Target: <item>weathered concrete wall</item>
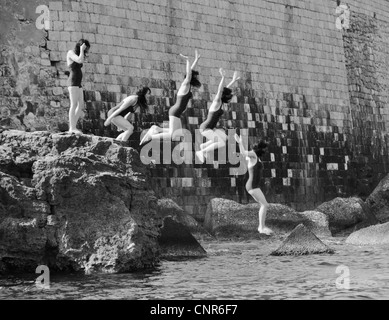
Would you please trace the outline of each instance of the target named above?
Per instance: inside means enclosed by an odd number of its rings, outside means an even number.
[[[58,90],[54,90],[57,74],[57,68],[50,62],[50,52],[47,48],[47,32],[43,29],[38,29],[37,25],[43,12],[37,10],[38,6],[49,4],[47,0],[39,1],[35,0],[23,1],[18,0],[14,1],[0,0],[0,88],[0,126],[27,130],[44,130],[54,128],[61,128],[67,113],[66,109],[60,107],[60,102],[65,97],[58,95]]]
[[[351,1],[349,4],[352,12],[350,28],[343,36],[349,88],[350,102],[350,112],[352,120],[350,142],[349,147],[351,148],[353,157],[350,162],[349,171],[349,183],[355,193],[363,197],[367,196],[378,182],[377,179],[382,178],[380,173],[377,177],[377,172],[383,173],[388,171],[388,158],[389,102],[388,98],[389,92],[389,71],[388,67],[389,51],[389,3],[385,1]]]
[[[219,80],[218,68],[223,66],[231,77],[234,69],[240,71],[242,77],[235,92],[236,97],[224,114],[219,125],[248,132],[251,143],[259,136],[266,136],[272,144],[265,161],[263,186],[269,201],[287,204],[297,209],[311,209],[322,202],[336,197],[354,194],[367,195],[388,169],[388,129],[389,123],[388,98],[388,5],[386,0],[349,1],[351,8],[351,28],[345,32],[335,28],[336,1],[296,0],[244,0],[231,1],[185,0],[140,1],[108,0],[54,1],[42,1],[38,4],[48,4],[51,24],[46,43],[39,45],[47,32],[37,30],[31,22],[28,32],[33,34],[29,46],[15,45],[10,41],[17,38],[22,44],[25,31],[2,30],[1,81],[1,125],[33,130],[48,128],[52,130],[66,130],[69,103],[66,85],[66,53],[82,37],[88,39],[92,45],[88,59],[84,66],[84,81],[87,115],[81,124],[84,132],[99,135],[116,136],[116,129],[103,127],[107,111],[124,96],[134,93],[138,86],[147,85],[152,89],[153,101],[148,114],[135,114],[134,144],[138,141],[141,130],[155,123],[162,124],[168,120],[167,113],[184,73],[184,63],[177,54],[181,53],[193,56],[196,47],[202,56],[198,67],[203,85],[195,94],[194,98],[183,118],[184,127],[193,132],[206,117],[207,107],[216,91]],[[161,165],[152,169],[156,191],[175,200],[198,219],[202,220],[208,201],[214,197],[224,197],[243,202],[250,200],[244,189],[244,176],[230,176],[230,165],[221,165],[216,169],[211,165]],[[9,20],[5,25],[24,25],[13,14],[31,6],[37,1],[18,1],[14,7],[4,0],[0,0],[1,6],[7,9]],[[13,68],[24,70],[23,77],[12,72]]]

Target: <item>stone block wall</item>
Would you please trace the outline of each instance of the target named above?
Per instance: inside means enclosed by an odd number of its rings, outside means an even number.
[[[0,79],[2,86],[0,97],[1,127],[17,127],[26,130],[46,130],[63,131],[67,129],[68,94],[66,86],[66,53],[81,38],[89,39],[92,46],[84,68],[83,86],[85,91],[86,115],[80,124],[85,133],[113,137],[118,134],[114,127],[103,127],[107,111],[127,95],[135,93],[138,87],[148,85],[152,91],[151,105],[147,113],[136,113],[132,120],[136,129],[130,145],[136,146],[142,130],[154,124],[167,125],[169,107],[174,104],[176,94],[184,75],[185,65],[178,53],[193,56],[196,48],[202,56],[198,66],[202,87],[194,92],[194,97],[183,117],[183,126],[193,133],[207,116],[207,111],[220,80],[218,70],[221,66],[227,70],[227,83],[236,69],[242,78],[234,89],[235,97],[226,109],[219,126],[249,134],[249,144],[259,137],[266,137],[272,145],[263,160],[265,168],[262,187],[269,201],[287,204],[299,210],[310,209],[336,196],[367,195],[388,169],[388,60],[388,3],[384,0],[349,1],[351,9],[351,29],[342,31],[335,28],[336,1],[296,0],[239,0],[235,1],[185,0],[141,0],[19,1],[12,7],[4,0],[0,4],[10,12],[8,26],[14,25],[19,31],[5,30],[1,37]],[[153,179],[153,187],[160,194],[171,198],[200,220],[204,217],[206,205],[212,197],[223,197],[242,202],[252,201],[244,189],[245,176],[231,175],[232,164],[193,164],[156,164],[150,168]],[[39,16],[33,11],[33,5],[46,4],[50,11],[50,29],[37,30],[32,21],[28,28],[21,29],[17,14],[30,12],[30,20]],[[29,34],[29,46],[23,47],[24,38]]]

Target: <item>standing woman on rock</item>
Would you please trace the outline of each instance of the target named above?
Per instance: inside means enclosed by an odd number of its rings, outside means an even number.
[[[190,65],[189,58],[181,54],[179,55],[185,59],[186,59],[186,75],[183,82],[178,90],[176,103],[169,109],[169,128],[161,128],[155,125],[152,126],[144,136],[139,145],[141,145],[153,139],[175,140],[180,134],[182,127],[181,119],[180,118],[182,114],[186,109],[187,105],[189,101],[192,97],[191,87],[199,87],[202,85],[198,79],[199,72],[194,70],[197,64],[200,57],[197,50],[195,52],[195,59],[192,65]]]
[[[246,151],[243,145],[242,138],[235,133],[235,139],[239,145],[240,149],[240,153],[245,157],[248,162],[248,174],[249,176],[245,186],[247,191],[261,206],[259,212],[259,223],[258,232],[262,234],[270,235],[274,232],[270,228],[266,227],[265,224],[266,216],[269,205],[263,193],[260,188],[260,181],[263,167],[260,158],[267,150],[268,144],[265,140],[261,139],[255,144],[252,146],[252,150]]]
[[[116,138],[117,141],[127,141],[133,133],[134,128],[132,124],[128,121],[130,115],[135,112],[135,108],[139,107],[145,110],[148,108],[147,100],[146,96],[151,93],[150,87],[144,87],[135,94],[137,95],[131,95],[122,100],[118,105],[109,110],[108,117],[104,123],[105,127],[106,126],[110,125],[111,121],[119,130],[125,131]]]
[[[74,133],[83,133],[76,128],[77,123],[79,119],[83,113],[84,103],[84,96],[82,86],[82,76],[83,76],[81,68],[82,68],[84,60],[90,48],[90,44],[88,40],[80,39],[76,45],[74,50],[69,50],[67,54],[67,65],[70,69],[70,72],[68,80],[68,87],[70,99],[69,120],[69,132]]]
[[[201,124],[199,129],[201,134],[209,140],[207,142],[200,145],[200,150],[196,152],[196,154],[200,161],[203,163],[208,152],[210,152],[216,149],[224,147],[226,145],[227,137],[226,133],[220,129],[216,129],[217,124],[224,111],[223,111],[222,107],[224,103],[229,103],[233,96],[231,88],[234,83],[240,79],[237,72],[234,72],[233,78],[231,82],[224,88],[225,75],[225,71],[220,67],[219,71],[222,77],[221,81],[218,88],[218,91],[209,109],[208,115],[206,120]]]

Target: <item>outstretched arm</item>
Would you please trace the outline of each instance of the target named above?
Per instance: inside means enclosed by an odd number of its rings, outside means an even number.
[[[186,77],[184,81],[185,82],[189,83],[191,80],[192,75],[192,71],[196,66],[200,57],[197,50],[195,50],[195,59],[192,65],[193,66],[190,66],[189,57],[185,56],[182,54],[179,55],[185,59],[186,59]]]
[[[233,87],[232,86],[233,84],[240,79],[242,79],[238,76],[238,72],[236,70],[233,75],[233,79],[232,80],[227,86],[227,88]]]
[[[234,136],[237,143],[239,144],[240,152],[243,156],[248,157],[252,157],[256,156],[254,152],[253,151],[249,151],[245,150],[245,148],[243,144],[243,140],[242,137],[237,134],[234,135],[236,136]]]
[[[217,94],[216,95],[214,99],[214,101],[219,101],[221,99],[222,93],[224,87],[225,75],[225,71],[221,68],[220,67],[219,71],[222,77],[222,78],[219,85]]]
[[[197,50],[195,50],[195,59],[191,67],[191,71],[192,70],[196,67],[199,60],[201,56],[199,55]]]
[[[186,76],[184,82],[189,82],[191,81],[192,71],[190,66],[189,57],[185,56],[182,54],[179,55],[184,58],[185,60],[186,58]]]

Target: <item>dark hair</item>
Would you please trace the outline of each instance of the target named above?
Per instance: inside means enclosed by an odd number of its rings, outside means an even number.
[[[141,108],[146,109],[148,107],[147,102],[147,101],[146,97],[145,97],[147,93],[151,93],[151,91],[149,87],[143,87],[143,88],[137,91],[136,95],[138,96],[137,105],[139,105]]]
[[[265,152],[264,149],[268,147],[268,142],[263,139],[260,139],[259,141],[252,146],[252,150],[255,152],[258,157],[262,156]]]
[[[192,70],[192,73],[190,85],[194,87],[198,87],[197,88],[201,87],[201,84],[199,80],[198,79],[199,72],[194,70]]]
[[[78,55],[80,54],[80,48],[84,42],[88,50],[90,48],[90,44],[88,40],[84,39],[80,39],[77,43],[74,50],[75,54]],[[86,56],[86,52],[84,50],[84,56]]]
[[[226,87],[224,87],[223,90],[221,100],[224,103],[229,103],[233,96],[232,91],[232,90]]]

